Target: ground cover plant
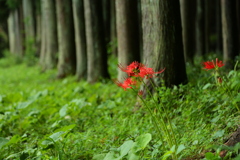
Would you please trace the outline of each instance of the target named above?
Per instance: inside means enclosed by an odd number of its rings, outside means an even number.
[[[163,106],[170,122],[177,140],[178,146],[168,146],[166,136],[161,140],[149,112],[144,106],[134,111],[134,107],[137,99],[136,95],[122,89],[111,81],[105,81],[93,84],[89,84],[84,81],[77,82],[74,76],[59,80],[55,79],[55,69],[42,74],[37,66],[28,67],[23,64],[10,65],[13,60],[5,59],[0,59],[0,159],[34,159],[38,160],[55,159],[87,159],[103,160],[126,159],[171,159],[174,153],[178,159],[221,159],[219,155],[221,150],[228,150],[227,154],[223,159],[234,159],[238,154],[238,144],[234,147],[223,147],[224,142],[228,139],[229,135],[237,129],[239,124],[239,113],[238,108],[240,101],[240,74],[237,70],[225,71],[223,65],[219,70],[221,77],[221,84],[216,84],[215,78],[211,71],[204,70],[202,65],[203,59],[196,59],[195,66],[187,65],[189,81],[187,85],[176,86],[172,88],[167,88],[163,86],[158,87],[154,97],[160,99],[159,104]],[[112,77],[116,77],[117,64],[114,57],[109,64]],[[157,114],[154,104],[149,99],[148,103],[151,109]],[[215,60],[216,56],[208,56],[209,61]]]

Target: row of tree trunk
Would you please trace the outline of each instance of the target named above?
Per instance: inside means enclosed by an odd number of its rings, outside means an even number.
[[[169,86],[187,82],[185,65],[185,61],[192,63],[195,55],[204,55],[212,51],[220,53],[222,50],[224,54],[224,62],[228,68],[233,67],[233,61],[239,50],[239,35],[239,22],[240,16],[236,13],[240,3],[236,0],[215,0],[211,1],[205,0],[165,0],[163,1],[155,0],[49,0],[22,0],[22,4],[16,10],[12,10],[8,19],[9,37],[10,51],[22,57],[29,46],[37,48],[35,54],[41,57],[39,61],[43,70],[51,69],[57,66],[58,70],[58,77],[62,78],[70,74],[76,74],[78,79],[86,79],[91,83],[95,82],[103,78],[109,78],[107,59],[109,52],[116,54],[114,47],[117,39],[117,49],[118,62],[123,65],[127,65],[133,61],[141,61],[156,70],[166,68],[165,72],[161,76],[164,80],[166,85]],[[121,80],[126,76],[119,70],[117,79]]]
[[[213,1],[205,0],[180,0],[181,6],[181,13],[183,32],[184,49],[185,57],[186,61],[193,63],[193,57],[196,55],[203,56],[209,53],[215,52],[220,55],[223,53],[223,59],[225,64],[227,68],[232,69],[234,65],[234,61],[236,57],[240,51],[239,43],[240,27],[239,20],[240,22],[240,16],[239,12],[240,4],[238,0],[211,0]]]

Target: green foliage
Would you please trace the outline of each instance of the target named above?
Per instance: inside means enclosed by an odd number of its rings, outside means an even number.
[[[21,2],[20,0],[3,0],[1,1],[5,1],[5,2],[7,5],[9,9],[14,10],[18,8],[20,6]]]
[[[24,61],[28,66],[32,66],[36,64],[38,62],[38,58],[36,56],[36,51],[35,40],[31,38],[30,38],[26,40],[25,44],[26,48],[24,57]]]
[[[74,76],[61,80],[56,80],[55,77],[56,70],[50,70],[43,74],[37,66],[28,67],[24,64],[6,65],[12,60],[8,59],[0,59],[0,159],[34,159],[43,160],[47,159],[51,160],[56,159],[81,159],[86,160],[93,159],[98,160],[117,159],[121,160],[130,159],[149,159],[153,160],[164,159],[171,159],[173,154],[177,154],[180,159],[189,158],[202,159],[201,155],[205,155],[205,159],[219,159],[219,153],[222,149],[228,151],[226,159],[238,155],[239,144],[234,147],[223,148],[222,145],[230,133],[234,132],[239,122],[239,116],[237,108],[240,102],[239,90],[240,86],[240,75],[238,71],[224,72],[223,86],[216,86],[214,78],[209,71],[201,70],[202,66],[188,66],[189,84],[171,88],[167,88],[163,86],[159,87],[155,96],[164,108],[170,119],[178,142],[178,146],[173,146],[170,150],[166,149],[166,139],[162,141],[158,139],[158,133],[154,127],[152,120],[145,107],[133,111],[136,101],[136,97],[132,94],[121,89],[111,82],[89,84],[85,81],[77,82]],[[113,58],[110,64],[111,75],[116,76],[114,66],[117,60]],[[155,115],[159,111],[155,109]]]
[[[5,68],[6,66],[6,68],[11,66],[14,65],[19,64],[23,62],[23,59],[19,56],[15,54],[9,52],[9,50],[4,50],[3,55],[4,58],[1,59],[0,67]]]

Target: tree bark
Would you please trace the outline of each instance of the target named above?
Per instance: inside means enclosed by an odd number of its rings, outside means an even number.
[[[236,11],[237,19],[237,23],[238,29],[237,27],[238,31],[238,35],[240,35],[240,1],[238,0],[236,0],[236,9],[237,13]],[[240,39],[238,36],[238,53],[240,53]]]
[[[44,6],[46,14],[45,20],[46,19],[46,39],[47,41],[46,45],[45,62],[44,68],[45,70],[52,69],[56,66],[57,60],[56,62],[58,48],[57,37],[57,33],[56,16],[54,0],[45,0],[43,8]]]
[[[42,65],[42,70],[44,71],[45,62],[46,52],[46,46],[47,42],[46,33],[47,35],[46,30],[46,21],[47,17],[46,19],[46,14],[44,6],[45,0],[41,0],[41,43],[40,54],[40,58],[39,62],[41,67]]]
[[[116,11],[117,27],[117,31],[118,51],[118,63],[124,66],[130,65],[129,64],[133,61],[139,61],[140,59],[139,42],[138,13],[138,0],[116,0]],[[126,74],[120,70],[118,72],[118,80],[121,81],[126,77]]]
[[[104,26],[104,30],[105,36],[104,34],[106,45],[108,45],[110,41],[110,28],[111,20],[110,15],[111,17],[110,12],[110,4],[111,0],[102,0],[102,4],[103,18]]]
[[[87,63],[88,61],[87,68],[87,80],[89,83],[93,83],[97,81],[101,78],[109,78],[109,74],[107,68],[107,52],[104,37],[103,14],[102,16],[102,5],[101,7],[102,2],[99,0],[84,0],[85,23],[86,32],[87,44]]]
[[[73,10],[75,35],[76,53],[76,58],[77,62],[76,69],[76,75],[78,80],[87,78],[87,60],[86,43],[85,28],[84,9],[83,0],[73,0]]]
[[[40,57],[41,49],[41,28],[42,24],[41,17],[41,2],[40,0],[36,2],[39,4],[37,4],[36,9],[36,50],[37,48],[36,52],[36,54],[39,58]]]
[[[109,46],[111,50],[110,51],[113,55],[117,56],[117,40],[116,25],[116,14],[115,1],[113,1],[111,0],[110,3],[110,44]]]
[[[59,56],[58,63],[58,73],[57,78],[62,78],[70,74],[74,74],[75,72],[76,65],[76,61],[74,37],[73,17],[72,16],[72,5],[71,1],[67,0],[58,0],[56,1],[57,15],[58,35]]]
[[[222,37],[222,30],[221,15],[221,9],[220,2],[219,0],[215,0],[216,6],[216,11],[215,16],[216,14],[216,26],[215,24],[216,28],[216,52],[218,55],[222,55],[223,51],[222,42],[223,42]]]
[[[236,1],[234,0],[228,1],[230,0],[221,0],[222,26],[223,44],[223,53],[224,51],[223,58],[224,62],[226,66],[226,68],[233,69],[234,65],[234,59],[238,52],[238,36],[234,35],[237,33],[238,33],[237,28],[236,9]]]
[[[29,41],[34,41],[35,35],[35,23],[34,18],[33,5],[33,1],[31,0],[23,0],[23,10],[24,22],[24,26],[26,41],[26,43],[29,43]]]
[[[183,84],[187,82],[187,78],[184,57],[182,39],[181,23],[180,12],[180,5],[178,0],[156,1],[146,0],[142,0],[142,8],[143,46],[143,53],[145,62],[148,66],[153,68],[154,70],[166,69],[161,75],[163,79],[166,86],[171,87],[175,85]],[[156,78],[156,81],[159,85],[159,78]]]
[[[204,15],[205,13],[204,0],[197,0],[197,5],[196,22],[196,51],[198,56],[202,56],[206,54],[205,41],[205,26]]]
[[[195,11],[196,9],[196,4],[195,0],[180,0],[181,11],[182,29],[183,40],[184,48],[185,61],[189,62],[193,64],[193,60],[195,52],[195,32],[194,27],[195,29],[195,24],[194,20],[196,15]]]
[[[19,57],[22,57],[23,53],[22,38],[20,25],[19,18],[19,11],[20,10],[16,9],[12,11],[11,10],[8,20],[8,27],[9,43],[10,52],[14,54]]]

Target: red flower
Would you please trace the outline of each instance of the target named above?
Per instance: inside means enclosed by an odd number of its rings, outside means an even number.
[[[129,77],[130,76],[135,76],[139,73],[141,68],[145,66],[144,65],[138,62],[135,61],[133,62],[129,65],[127,67],[121,66],[123,65],[118,65],[118,66],[122,71],[127,73]]]
[[[158,74],[162,73],[165,69],[162,70],[158,72],[154,72],[152,68],[148,68],[143,64],[135,61],[133,62],[129,65],[130,66],[124,67],[120,65],[119,66],[119,67],[122,71],[127,73],[129,77],[130,76],[139,77],[144,78],[146,76],[148,78],[152,78],[154,74]]]
[[[216,68],[219,68],[225,65],[223,63],[222,61],[218,61],[218,58],[216,58],[216,63],[214,63],[213,59],[210,63],[210,61],[204,62],[203,63],[204,68],[202,69],[208,69],[208,70]]]
[[[155,75],[153,74],[158,74],[162,73],[165,69],[165,67],[163,70],[156,72],[154,72],[152,68],[148,68],[146,67],[141,69],[139,75],[138,73],[139,77],[145,78],[144,77],[146,76],[147,78],[151,78]]]
[[[132,85],[136,85],[136,81],[130,78],[126,78],[128,79],[124,79],[126,80],[122,83],[118,81],[115,81],[115,82],[118,86],[123,88],[125,90],[128,88],[132,88]]]

